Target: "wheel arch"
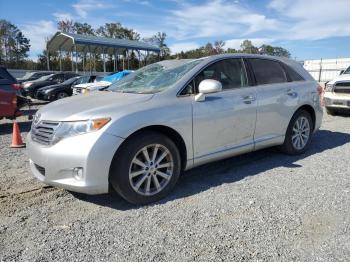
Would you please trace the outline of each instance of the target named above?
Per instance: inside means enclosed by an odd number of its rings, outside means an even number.
[[[316,122],[316,113],[314,109],[311,105],[307,104],[300,106],[295,112],[293,115],[293,117],[295,113],[301,110],[303,110],[309,113],[312,119],[313,124],[312,129],[314,130]]]
[[[181,135],[174,129],[168,126],[162,125],[151,125],[139,129],[135,131],[128,136],[118,148],[115,153],[113,159],[120,151],[124,143],[133,137],[138,135],[143,132],[150,131],[158,132],[168,137],[174,142],[178,149],[180,154],[181,162],[181,171],[185,170],[187,162],[187,150],[185,142]]]

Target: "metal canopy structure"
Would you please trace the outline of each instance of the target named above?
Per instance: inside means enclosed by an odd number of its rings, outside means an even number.
[[[61,59],[61,55],[62,51],[71,52],[72,62],[72,71],[74,71],[73,58],[73,52],[75,52],[76,71],[78,71],[77,61],[78,63],[78,53],[83,53],[84,57],[88,53],[94,55],[94,59],[96,54],[103,54],[103,64],[104,72],[106,71],[105,60],[105,56],[106,54],[114,56],[114,67],[117,67],[118,56],[125,53],[127,54],[127,59],[129,58],[128,54],[130,50],[137,51],[140,58],[140,51],[153,52],[159,53],[161,49],[156,46],[143,42],[131,40],[101,37],[61,32],[57,32],[47,43],[47,60],[48,70],[50,70],[49,59],[49,53],[59,51],[60,57],[60,70],[62,70]],[[84,69],[84,58],[82,60]]]

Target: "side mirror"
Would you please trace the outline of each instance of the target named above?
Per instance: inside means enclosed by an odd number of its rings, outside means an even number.
[[[199,95],[198,93],[195,97],[195,101],[199,101],[198,102],[206,100],[205,99],[205,94],[220,92],[222,91],[222,85],[219,81],[211,79],[207,79],[202,81],[201,81],[199,85]]]
[[[344,72],[344,70],[341,70],[339,75],[342,75]]]

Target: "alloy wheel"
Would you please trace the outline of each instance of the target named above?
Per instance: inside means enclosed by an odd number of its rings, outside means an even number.
[[[310,138],[310,124],[308,119],[304,116],[300,116],[295,122],[293,127],[292,134],[292,143],[294,148],[298,150],[302,150],[307,144]]]
[[[144,147],[138,151],[131,162],[129,170],[129,178],[130,184],[134,190],[136,192],[141,195],[151,196],[156,194],[162,191],[166,187],[170,180],[174,172],[174,164],[173,157],[169,150],[164,146],[160,144],[152,144]]]
[[[60,99],[67,97],[67,94],[63,92],[59,93],[58,92],[57,98]]]

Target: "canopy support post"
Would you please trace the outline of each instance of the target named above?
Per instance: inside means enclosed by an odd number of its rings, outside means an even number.
[[[85,52],[86,47],[85,45],[83,49],[82,64],[82,70],[85,75],[85,64],[86,50]]]
[[[62,52],[60,48],[59,53],[59,66],[61,72],[62,70]]]
[[[85,52],[83,52],[82,63],[83,68],[82,68],[84,75],[85,73]]]
[[[91,63],[92,62],[91,55],[91,49],[89,45],[88,47],[89,56],[90,60],[89,58],[90,62],[89,60],[89,67],[90,75],[92,73],[91,68],[92,70]]]
[[[96,54],[94,51],[93,56],[93,62],[94,72],[96,72]]]
[[[75,67],[76,71],[75,69],[76,73],[78,73],[78,57],[76,45],[74,45],[75,53]]]
[[[114,48],[114,72],[116,72],[116,52]]]
[[[74,66],[73,53],[73,48],[71,51],[71,71],[74,72]]]
[[[130,70],[130,61],[129,54],[129,50],[127,50],[127,69]]]
[[[122,67],[124,71],[125,69],[125,54],[123,54],[122,59]]]
[[[105,49],[103,49],[103,70],[105,74],[106,72],[106,68],[105,55]]]
[[[139,68],[141,68],[141,57],[140,50],[137,50],[138,54],[138,58],[139,62],[138,65],[139,63]]]
[[[93,63],[94,65],[94,72],[96,72],[96,49],[98,48],[95,48],[93,53],[94,55]]]
[[[49,57],[49,51],[47,48],[47,70],[50,71],[50,65],[49,62],[50,64]]]
[[[116,56],[116,71],[118,71],[118,63],[119,57],[117,49],[115,54]]]

